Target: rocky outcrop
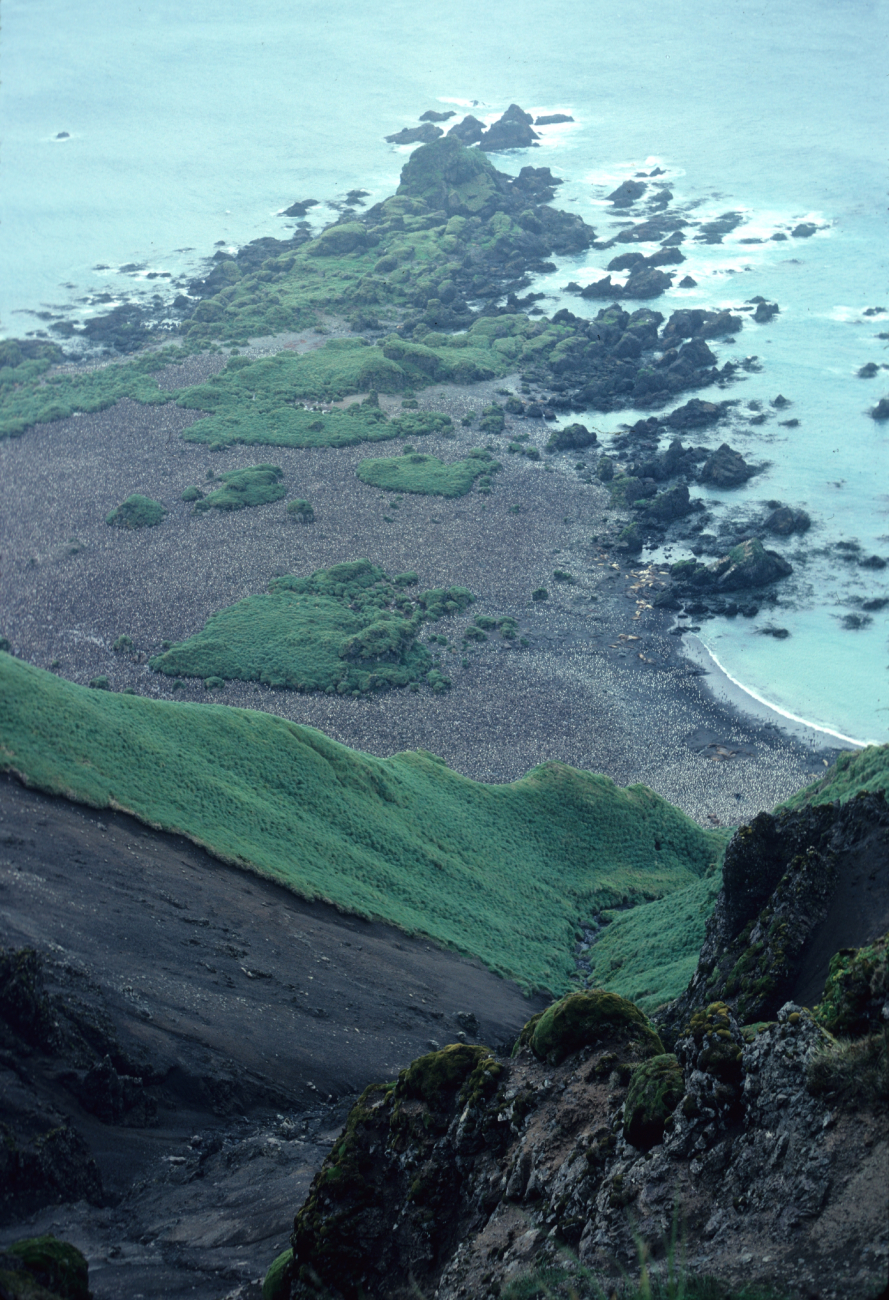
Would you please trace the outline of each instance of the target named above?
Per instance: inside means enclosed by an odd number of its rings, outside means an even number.
[[[762,526],[765,531],[781,536],[788,536],[794,533],[805,533],[811,526],[811,518],[804,509],[785,506],[777,506],[768,515],[763,522]]]
[[[606,196],[607,200],[612,202],[616,208],[624,208],[630,206],[646,192],[647,186],[645,182],[637,180],[626,180],[610,194]]]
[[[859,795],[845,804],[824,804],[776,814],[761,813],[748,825],[740,828],[726,850],[722,888],[709,922],[697,969],[684,993],[661,1018],[668,1039],[678,1031],[694,1007],[715,999],[725,1002],[744,1023],[771,1018],[788,997],[812,1002],[823,990],[831,955],[848,935],[861,933],[852,924],[857,910],[871,912],[872,935],[889,926],[889,882],[868,876],[889,860],[889,806],[881,793]]]
[[[388,1296],[408,1287],[446,1299],[530,1293],[544,1269],[548,1295],[596,1296],[638,1269],[641,1248],[647,1272],[668,1279],[680,1208],[684,1272],[714,1275],[725,1289],[749,1285],[867,1297],[878,1291],[888,1245],[881,1174],[885,1145],[871,1099],[853,1115],[809,1080],[819,1062],[840,1059],[829,1035],[806,1010],[787,1002],[772,1024],[742,1030],[730,1009],[717,1000],[688,1017],[672,1054],[665,1052],[653,1027],[632,1004],[611,994],[595,991],[571,995],[527,1023],[509,1060],[478,1046],[454,1045],[417,1061],[393,1083],[368,1088],[353,1110],[295,1220],[291,1247],[269,1272],[268,1295],[306,1299],[322,1294],[345,1300]]]
[[[753,538],[740,542],[725,555],[709,564],[702,564],[694,560],[684,561],[674,565],[671,572],[675,583],[681,589],[706,593],[717,593],[745,589],[760,588],[792,573],[792,565],[775,552],[764,548],[758,539]]]
[[[434,125],[428,119],[421,127],[405,128],[398,132],[385,137],[387,143],[399,144],[430,143],[443,135],[442,129]]]
[[[513,103],[501,117],[484,132],[478,146],[486,152],[490,152],[529,147],[539,138],[537,134],[532,128],[533,117]]]
[[[730,488],[742,485],[757,472],[757,468],[746,462],[743,457],[726,443],[722,443],[719,448],[708,457],[700,471],[699,478],[702,483],[719,488]]]

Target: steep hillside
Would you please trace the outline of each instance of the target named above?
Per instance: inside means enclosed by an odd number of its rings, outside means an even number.
[[[485,785],[458,775],[429,753],[406,753],[383,760],[345,748],[316,731],[267,714],[212,705],[176,704],[79,687],[0,653],[0,765],[37,788],[93,805],[127,810],[154,827],[184,834],[222,859],[272,877],[308,899],[322,898],[359,915],[378,917],[482,959],[488,966],[527,985],[559,992],[570,986],[577,927],[604,909],[664,897],[704,876],[714,863],[725,834],[704,830],[645,786],[617,787],[610,779],[549,762],[509,785]]]

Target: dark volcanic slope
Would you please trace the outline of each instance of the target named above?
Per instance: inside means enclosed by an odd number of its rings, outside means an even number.
[[[495,1046],[509,1041],[541,1003],[525,999],[517,988],[464,959],[385,926],[342,915],[325,904],[307,904],[274,884],[221,864],[179,837],[153,832],[126,815],[96,812],[25,790],[11,777],[0,778],[0,945],[34,947],[45,955],[48,989],[106,1016],[128,1057],[151,1062],[159,1123],[146,1129],[101,1123],[59,1084],[58,1062],[37,1053],[25,1059],[26,1086],[9,1066],[0,1067],[0,1109],[7,1119],[28,1086],[38,1107],[57,1109],[85,1136],[114,1206],[42,1211],[32,1223],[42,1231],[55,1224],[87,1252],[96,1296],[126,1294],[215,1297],[258,1276],[286,1239],[292,1213],[335,1132],[347,1097],[373,1080],[388,1078],[430,1047],[454,1041],[467,1025],[472,1037]],[[20,1227],[3,1230],[4,1241],[24,1234]]]

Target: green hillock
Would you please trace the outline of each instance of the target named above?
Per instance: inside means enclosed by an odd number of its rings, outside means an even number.
[[[707,874],[721,841],[643,785],[620,789],[610,779],[548,762],[507,786],[478,783],[449,770],[442,761],[420,751],[382,759],[350,750],[314,730],[273,715],[206,703],[175,703],[82,688],[6,655],[0,655],[0,765],[35,787],[98,807],[120,807],[155,827],[186,835],[222,859],[275,878],[304,897],[326,899],[349,912],[380,918],[477,957],[495,971],[558,993],[571,988],[576,920],[608,906],[638,903],[673,893]]]
[[[405,384],[405,373],[377,349],[364,346],[360,340],[332,340],[323,348],[300,357],[288,351],[250,363],[245,357],[232,358],[224,370],[205,384],[181,391],[177,399],[181,407],[209,412],[209,418],[197,421],[182,433],[186,441],[208,443],[215,449],[236,443],[298,447],[347,446],[363,441],[379,441],[423,436],[450,428],[449,416],[420,411],[388,420],[375,398],[343,408],[319,411],[310,404],[319,401],[330,402],[358,392],[396,391]]]
[[[281,499],[287,494],[282,482],[283,472],[278,466],[264,464],[231,471],[218,476],[221,486],[195,502],[195,512],[205,512],[210,510],[231,511],[268,504]]]
[[[889,745],[873,745],[857,751],[845,751],[839,754],[836,761],[820,779],[807,786],[780,805],[780,809],[794,809],[807,805],[839,801],[844,802],[863,791],[882,792],[889,798]]]
[[[322,569],[305,578],[289,575],[273,579],[268,592],[250,596],[214,615],[200,632],[151,660],[150,667],[167,675],[259,681],[269,685],[305,691],[351,694],[404,686],[424,679],[433,689],[448,681],[434,668],[430,652],[417,640],[425,621],[462,612],[474,598],[463,587],[437,588],[407,596],[399,584],[365,559]]]
[[[111,526],[123,529],[135,529],[155,526],[161,523],[168,512],[161,503],[143,495],[133,494],[106,516],[106,523]]]
[[[356,475],[364,483],[392,492],[437,495],[452,498],[466,495],[478,479],[486,479],[485,487],[490,485],[490,474],[502,468],[487,451],[474,450],[467,459],[447,464],[430,455],[413,452],[398,457],[370,459],[360,462],[356,468]]]
[[[606,911],[603,918],[606,923],[597,941],[586,954],[589,964],[591,984],[607,988],[633,1001],[649,1014],[684,991],[696,969],[707,921],[722,883],[721,873],[696,881],[670,895],[669,900],[656,900],[625,911]],[[712,831],[715,842],[724,847],[731,835],[731,830]]]
[[[631,1002],[613,993],[599,989],[572,993],[549,1007],[521,1032],[520,1039],[527,1041],[535,1055],[556,1065],[567,1056],[581,1048],[615,1044],[631,1047],[641,1059],[664,1053],[663,1043],[643,1012]]]
[[[0,1258],[0,1294],[11,1297],[15,1300],[90,1300],[91,1294],[88,1284],[88,1263],[81,1251],[72,1245],[47,1234],[18,1241],[3,1249],[2,1255],[19,1266],[14,1268],[4,1268],[5,1259]]]
[[[159,404],[173,401],[174,394],[161,390],[153,375],[175,359],[181,359],[186,354],[178,348],[167,348],[157,352],[148,353],[126,363],[113,363],[91,370],[69,375],[59,374],[43,377],[51,362],[59,359],[56,353],[49,353],[39,359],[27,360],[17,365],[0,367],[0,438],[19,435],[35,424],[67,418],[76,412],[89,413],[106,409],[125,397],[144,404]]]

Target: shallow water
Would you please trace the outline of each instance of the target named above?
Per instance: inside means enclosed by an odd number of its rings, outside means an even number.
[[[864,381],[855,373],[866,361],[888,362],[889,314],[864,317],[864,309],[889,305],[883,157],[886,111],[882,89],[889,11],[882,2],[795,0],[763,11],[684,0],[662,7],[643,0],[480,6],[457,0],[434,12],[396,0],[383,0],[358,22],[345,0],[294,6],[275,0],[191,8],[163,0],[136,10],[98,0],[86,9],[70,0],[4,0],[3,32],[0,327],[8,335],[46,326],[33,311],[69,311],[72,299],[156,291],[149,272],[188,273],[219,241],[228,246],[290,229],[278,213],[296,199],[317,198],[313,224],[332,217],[326,204],[361,186],[372,202],[393,190],[407,152],[381,139],[436,106],[493,117],[513,101],[534,112],[571,112],[575,124],[543,129],[540,149],[498,157],[505,171],[544,162],[565,179],[556,200],[605,230],[614,217],[601,200],[635,170],[663,167],[678,201],[702,200],[697,217],[743,209],[748,221],[718,246],[683,246],[697,290],[675,290],[652,304],[665,313],[680,305],[737,305],[759,293],[782,307],[767,327],[748,323],[734,345],[719,344],[719,357],[759,355],[762,371],[719,395],[741,402],[726,437],[766,471],[723,499],[738,508],[773,497],[808,509],[816,526],[802,541],[778,544],[797,568],[782,588],[782,606],[751,620],[706,622],[700,635],[730,675],[782,709],[859,740],[889,740],[885,610],[853,632],[841,620],[887,590],[885,572],[839,563],[830,545],[844,539],[889,559],[889,427],[871,421],[866,410],[889,389],[889,371]],[[558,293],[567,280],[593,278],[593,254],[576,265],[564,261],[542,286],[556,304],[580,312],[579,299]],[[812,239],[741,246],[805,219],[823,227]],[[747,425],[752,400],[767,405],[780,392],[794,405],[757,428]],[[757,633],[768,624],[792,633],[781,641]],[[801,422],[793,431],[777,423],[790,415]]]

